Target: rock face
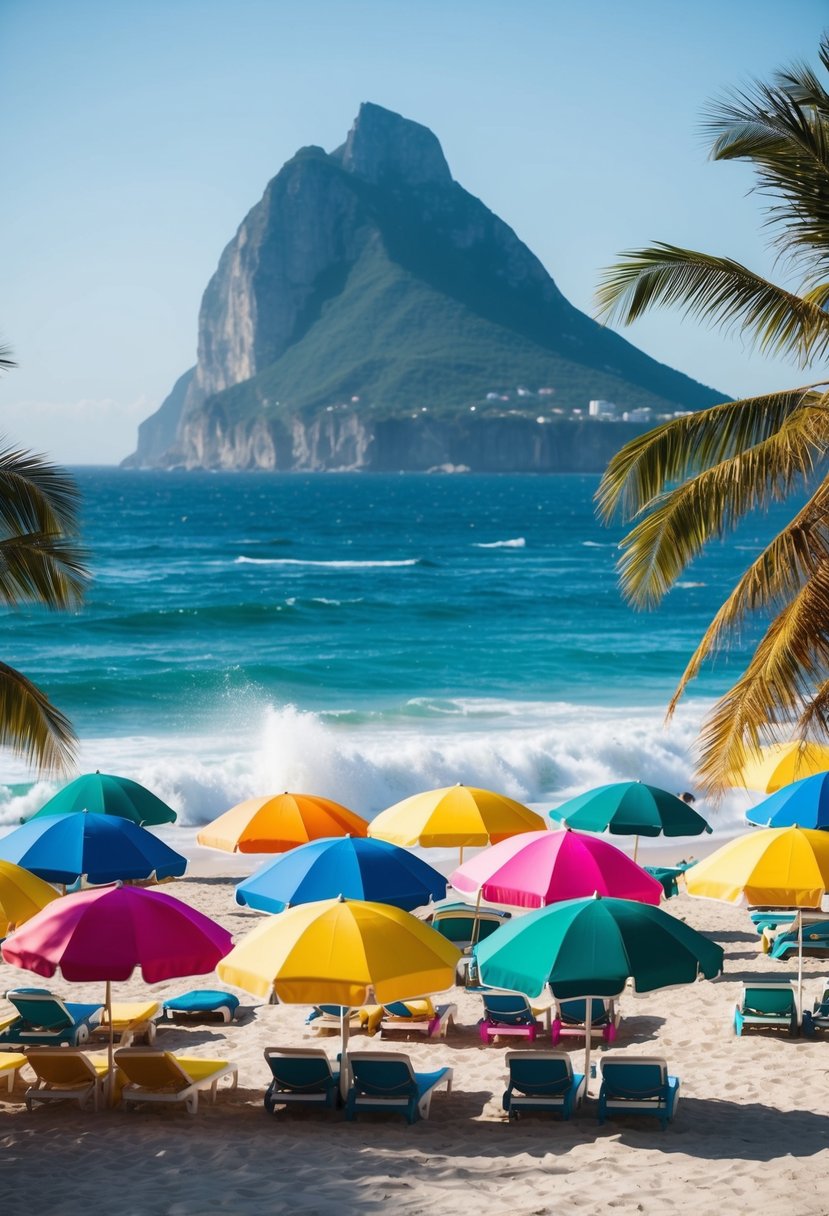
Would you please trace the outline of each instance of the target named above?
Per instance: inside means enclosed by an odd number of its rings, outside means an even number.
[[[343,145],[329,155],[317,147],[302,148],[272,180],[225,250],[201,302],[196,366],[180,378],[158,412],[141,425],[137,450],[127,465],[242,469],[420,469],[459,464],[477,469],[600,468],[631,430],[554,418],[550,405],[569,411],[595,397],[664,411],[713,405],[721,396],[646,356],[569,305],[536,257],[506,224],[454,182],[439,143],[431,130],[366,102]],[[543,385],[546,416],[542,426],[525,400]]]

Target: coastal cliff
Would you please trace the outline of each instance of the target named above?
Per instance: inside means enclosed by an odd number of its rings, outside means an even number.
[[[645,355],[571,306],[544,268],[511,228],[453,180],[438,139],[426,127],[366,102],[343,145],[329,154],[319,147],[302,148],[276,175],[226,248],[201,300],[196,366],[181,377],[158,411],[141,425],[132,466],[245,469],[426,469],[446,466],[496,470],[600,469],[633,429],[623,424],[581,419],[591,398],[617,403],[619,410],[664,413],[713,405],[722,396]]]

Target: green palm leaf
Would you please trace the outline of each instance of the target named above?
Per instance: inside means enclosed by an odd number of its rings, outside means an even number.
[[[46,694],[18,671],[4,663],[0,663],[0,746],[9,747],[22,755],[42,773],[63,773],[71,768],[77,739],[66,716],[51,703]]]

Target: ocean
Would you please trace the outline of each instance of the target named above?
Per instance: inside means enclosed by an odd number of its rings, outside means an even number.
[[[98,768],[143,780],[178,810],[182,826],[204,823],[245,797],[292,789],[324,794],[369,817],[409,793],[458,781],[493,788],[543,810],[597,783],[637,778],[677,791],[693,788],[692,744],[702,715],[736,676],[755,634],[704,673],[670,727],[663,726],[664,707],[696,642],[740,571],[787,512],[753,521],[699,559],[654,612],[634,612],[620,597],[615,570],[623,527],[604,528],[594,516],[595,476],[187,474],[83,468],[73,471],[83,496],[83,533],[93,577],[83,609],[69,615],[34,608],[4,613],[5,659],[32,677],[73,720],[81,741],[79,771]],[[0,789],[0,823],[12,824],[41,805],[58,784],[34,781],[22,763],[6,753]],[[745,794],[728,797],[712,813],[722,829],[737,822]]]

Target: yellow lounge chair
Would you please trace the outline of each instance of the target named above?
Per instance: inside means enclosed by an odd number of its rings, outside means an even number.
[[[114,1035],[120,1046],[126,1047],[132,1044],[135,1040],[143,1037],[148,1045],[153,1045],[156,1035],[156,1019],[160,1011],[160,1002],[112,1003],[112,1020]],[[109,1041],[109,1022],[104,1008],[100,1024],[92,1030],[90,1037]]]
[[[238,1081],[238,1067],[226,1061],[179,1056],[170,1053],[141,1047],[118,1048],[114,1060],[127,1079],[121,1094],[123,1104],[147,1102],[183,1102],[188,1113],[195,1114],[198,1108],[199,1092],[209,1089],[211,1101],[215,1101],[219,1079],[226,1076],[231,1078],[231,1088],[235,1089]]]
[[[0,1052],[0,1073],[6,1074],[9,1094],[13,1091],[15,1081],[20,1069],[26,1064],[27,1060],[26,1056],[21,1053],[15,1052]]]
[[[391,1031],[419,1032],[432,1037],[446,1036],[448,1026],[452,1024],[457,1016],[457,1006],[453,1004],[435,1006],[429,997],[410,1001],[390,1003],[382,1007],[381,1034]]]
[[[81,1051],[69,1048],[30,1048],[26,1057],[36,1076],[36,1083],[26,1091],[25,1098],[27,1109],[31,1111],[36,1103],[54,1100],[76,1100],[82,1110],[91,1104],[95,1111],[104,1104],[105,1088],[109,1072],[106,1055],[90,1056]]]

